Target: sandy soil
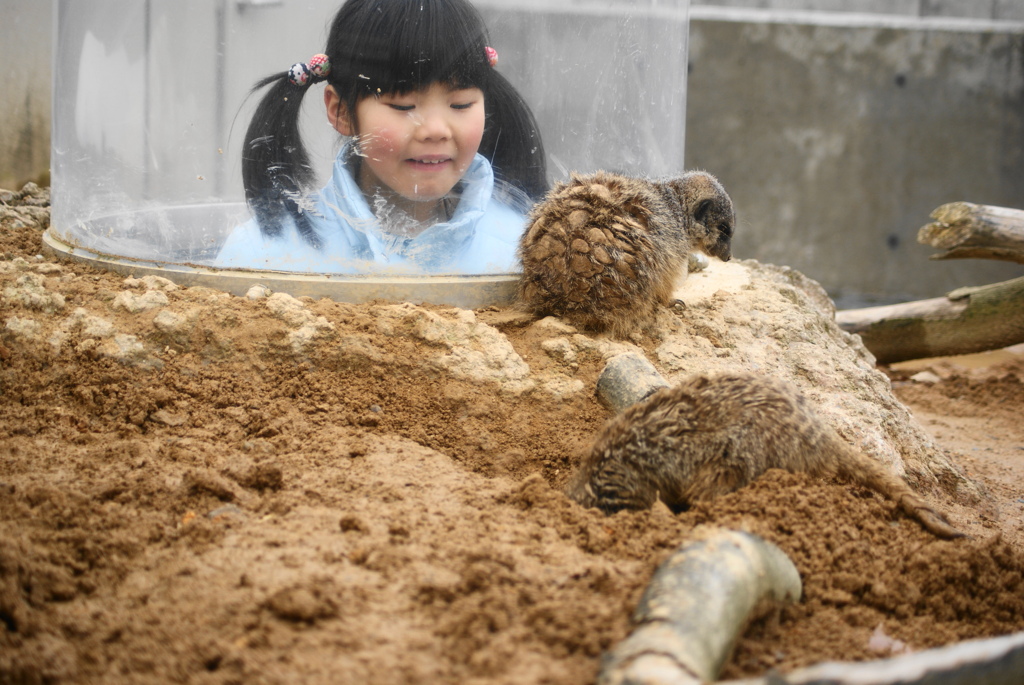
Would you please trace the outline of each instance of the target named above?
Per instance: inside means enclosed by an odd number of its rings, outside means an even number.
[[[712,523],[750,530],[781,546],[801,571],[805,598],[749,627],[722,677],[738,677],[833,660],[863,660],[1024,629],[1024,352],[1011,350],[985,362],[938,360],[888,369],[897,394],[944,449],[988,491],[980,502],[958,502],[927,492],[971,538],[938,541],[877,495],[857,487],[775,471],[739,492],[674,516],[665,511],[624,512],[608,517],[579,506],[559,492],[580,451],[608,415],[591,394],[507,393],[415,363],[428,352],[429,341],[380,335],[372,306],[307,301],[311,330],[328,323],[339,344],[295,355],[295,338],[265,304],[198,288],[171,289],[163,296],[191,313],[184,323],[129,309],[125,277],[37,257],[47,217],[47,193],[0,193],[0,521],[0,681],[19,683],[328,683],[592,683],[603,651],[628,634],[630,613],[655,567],[700,524]],[[500,330],[531,368],[555,363],[513,314],[493,308],[476,314]],[[141,319],[163,354],[135,356],[130,329]],[[602,362],[597,355],[573,358],[575,378],[592,388]],[[42,340],[32,337],[46,317],[77,327]]]

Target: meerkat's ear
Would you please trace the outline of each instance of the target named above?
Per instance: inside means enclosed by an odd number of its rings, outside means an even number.
[[[325,87],[324,96],[324,100],[327,112],[327,116],[330,123],[341,135],[348,137],[355,135],[355,129],[354,118],[350,112],[348,107],[334,87],[330,85]]]

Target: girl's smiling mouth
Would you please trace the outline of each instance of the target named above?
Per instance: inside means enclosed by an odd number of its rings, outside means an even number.
[[[447,156],[426,156],[422,157],[406,159],[407,162],[417,167],[421,167],[429,169],[434,168],[441,168],[453,160],[452,158]]]

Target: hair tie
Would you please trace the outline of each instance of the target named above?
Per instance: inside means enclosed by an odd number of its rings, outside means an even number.
[[[488,46],[484,48],[485,55],[489,66],[493,68],[497,66],[498,62],[498,52],[493,48]]]
[[[313,56],[308,63],[296,63],[289,69],[288,76],[290,82],[297,87],[304,87],[310,84],[324,79],[330,74],[331,68],[329,59],[326,55],[321,53]]]

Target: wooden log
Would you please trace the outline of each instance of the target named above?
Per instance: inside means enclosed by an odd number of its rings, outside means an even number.
[[[868,350],[883,364],[928,357],[966,354],[996,349],[1024,342],[1024,277],[986,286],[956,289],[945,297],[887,306],[841,311],[836,313],[836,322],[845,331],[859,334]]]
[[[713,528],[702,530],[700,540],[685,545],[674,553],[658,568],[632,616],[636,625],[632,633],[604,656],[597,685],[699,685],[715,681],[738,638],[752,617],[778,603],[799,601],[802,591],[799,573],[791,560],[777,547],[749,533]]]
[[[972,258],[985,258],[1024,263],[1024,210],[960,202],[955,202],[939,206],[930,216],[935,220],[919,229],[917,241],[945,251],[930,258],[938,260]]]

